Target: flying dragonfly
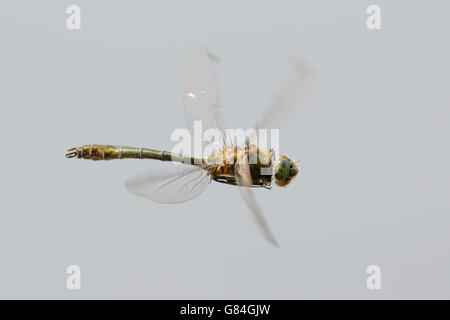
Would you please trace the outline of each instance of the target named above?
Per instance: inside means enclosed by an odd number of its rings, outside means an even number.
[[[188,59],[183,103],[186,120],[192,130],[194,121],[202,121],[203,129],[217,129],[224,135],[223,148],[207,157],[199,157],[146,148],[97,144],[84,145],[67,150],[65,158],[77,158],[95,160],[132,159],[151,159],[184,164],[142,174],[129,179],[125,184],[130,192],[151,200],[162,203],[180,203],[198,197],[212,181],[237,186],[244,201],[256,219],[257,224],[267,240],[278,248],[278,244],[265,218],[252,190],[256,188],[270,189],[272,182],[281,187],[285,187],[298,175],[299,167],[295,160],[284,154],[275,160],[274,150],[265,150],[252,143],[253,137],[248,137],[242,145],[235,145],[227,139],[226,127],[217,82],[217,68],[220,60],[206,47],[200,46],[194,49]],[[287,100],[290,95],[295,94],[300,84],[305,84],[310,71],[304,65],[296,64],[294,77],[281,93],[274,94],[268,106],[253,128],[255,133],[258,129],[267,127],[267,124],[279,114],[287,111],[282,109],[288,105]]]

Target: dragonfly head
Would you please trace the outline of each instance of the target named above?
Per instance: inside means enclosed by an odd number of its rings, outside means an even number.
[[[286,155],[281,155],[277,162],[277,164],[274,177],[275,177],[275,182],[278,186],[282,186],[284,187],[288,185],[291,181],[298,173],[299,169],[297,164]]]

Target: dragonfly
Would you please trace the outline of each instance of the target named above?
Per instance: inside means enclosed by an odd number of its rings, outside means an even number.
[[[299,171],[298,163],[285,154],[276,159],[273,149],[267,150],[257,147],[249,137],[242,146],[236,145],[224,138],[223,148],[207,157],[200,157],[146,148],[112,145],[92,144],[71,148],[66,153],[66,158],[75,158],[95,160],[132,159],[150,159],[178,163],[182,164],[147,172],[136,176],[126,181],[125,186],[130,192],[156,202],[165,203],[181,203],[198,197],[212,181],[236,186],[249,210],[254,216],[258,226],[263,235],[269,242],[278,247],[278,243],[265,218],[253,190],[260,188],[270,189],[273,181],[277,186],[286,187],[296,177]],[[188,125],[192,131],[194,121],[201,121],[205,130],[210,128],[219,130],[226,137],[226,126],[218,85],[218,71],[219,59],[207,46],[198,46],[193,49],[187,61],[187,67],[183,103],[185,116]],[[297,89],[297,84],[304,83],[308,73],[306,67],[297,65],[295,78],[290,81],[293,85],[281,93],[274,94],[268,106],[254,125],[255,132],[259,129],[265,127],[270,120],[276,117],[287,103],[284,99]],[[253,157],[257,161],[247,161]]]

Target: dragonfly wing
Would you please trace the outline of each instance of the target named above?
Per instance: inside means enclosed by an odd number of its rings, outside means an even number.
[[[235,165],[235,174],[238,186],[238,188],[243,199],[248,208],[253,214],[256,220],[258,226],[260,230],[266,239],[271,243],[277,247],[279,246],[263,214],[260,206],[254,194],[250,188],[252,184],[252,180],[251,175],[250,168],[246,159],[248,159],[248,155],[243,154],[239,156],[239,159]]]
[[[196,46],[192,51],[187,60],[187,66],[183,102],[186,120],[191,130],[193,130],[194,121],[202,121],[202,128],[204,133],[208,129],[218,129],[225,140],[225,132],[226,126],[223,113],[218,86],[217,68],[219,64],[219,58],[211,53],[207,47],[203,46]]]
[[[239,187],[240,193],[250,211],[252,212],[256,220],[258,226],[260,230],[266,239],[271,243],[277,247],[279,246],[268,224],[256,199],[253,192],[247,187]]]
[[[127,190],[135,194],[154,201],[162,203],[178,203],[187,201],[197,197],[202,193],[211,181],[210,176],[208,171],[200,168],[176,164],[172,164],[171,167],[155,171],[150,171],[146,173],[133,177],[126,181],[125,185]]]
[[[298,110],[297,106],[305,101],[311,96],[311,92],[314,87],[315,72],[310,63],[300,56],[289,59],[289,69],[282,84],[279,89],[273,92],[268,104],[263,111],[253,127],[256,131],[263,128],[280,128],[287,118],[292,118],[292,115]]]

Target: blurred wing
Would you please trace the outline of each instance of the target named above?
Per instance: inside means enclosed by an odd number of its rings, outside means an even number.
[[[279,246],[271,230],[262,213],[262,211],[253,193],[249,188],[245,187],[239,187],[240,192],[243,199],[249,209],[254,215],[258,226],[260,230],[266,239],[275,246],[279,248]]]
[[[250,188],[252,184],[252,180],[251,175],[250,168],[248,164],[248,157],[243,152],[235,166],[235,174],[239,190],[242,197],[248,208],[253,214],[256,220],[258,226],[260,230],[266,239],[271,243],[277,247],[279,246],[264,216],[257,200],[254,194]]]
[[[190,200],[200,195],[205,189],[210,182],[209,171],[191,166],[179,165],[173,164],[170,168],[162,169],[155,171],[151,171],[134,177],[126,181],[125,185],[127,190],[135,194],[154,201],[162,203],[178,203]]]
[[[289,71],[284,82],[278,91],[273,92],[268,104],[256,122],[254,128],[256,130],[264,128],[280,128],[287,119],[292,119],[295,112],[299,109],[298,106],[303,103],[309,97],[314,86],[315,73],[313,69],[307,61],[300,57],[299,57],[289,59]]]
[[[188,125],[193,133],[194,121],[202,121],[203,132],[211,128],[218,129],[224,137],[226,127],[221,104],[217,78],[217,71],[219,63],[218,57],[211,53],[207,47],[203,46],[198,46],[193,49],[187,60],[187,66],[185,84],[185,88],[183,100],[185,115]]]

